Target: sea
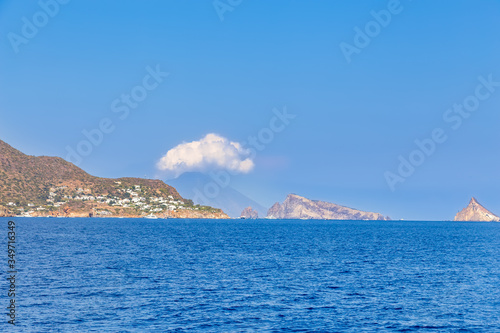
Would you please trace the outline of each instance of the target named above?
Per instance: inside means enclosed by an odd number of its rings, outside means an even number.
[[[217,220],[58,218],[1,218],[0,300],[3,314],[0,320],[0,332],[391,332],[500,332],[500,223],[424,222],[410,221]],[[9,324],[9,276],[7,241],[9,219],[15,222],[16,243],[15,264],[15,325]]]

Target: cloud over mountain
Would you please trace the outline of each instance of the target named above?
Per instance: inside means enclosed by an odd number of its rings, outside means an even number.
[[[231,141],[217,134],[211,133],[198,141],[183,143],[171,149],[161,158],[157,164],[159,170],[166,171],[175,177],[177,177],[186,172],[205,172],[224,169],[236,173],[248,173],[253,169],[254,163],[250,156],[249,150],[242,147],[240,143]]]

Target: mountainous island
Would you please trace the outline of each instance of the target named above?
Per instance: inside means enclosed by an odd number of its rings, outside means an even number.
[[[500,222],[500,218],[488,210],[480,204],[478,202],[473,196],[467,207],[466,207],[455,216],[454,221],[466,221],[487,222]]]
[[[38,157],[26,155],[0,140],[0,216],[53,216],[76,217],[144,217],[148,215],[153,215],[163,218],[229,218],[222,210],[206,206],[195,205],[191,200],[186,200],[180,196],[176,189],[159,180],[135,178],[127,178],[111,179],[92,176],[81,169],[61,158],[44,156]]]
[[[267,218],[282,219],[314,219],[337,220],[390,220],[389,216],[385,218],[382,214],[362,211],[346,207],[331,203],[321,201],[311,200],[291,193],[282,204],[278,203],[274,204],[269,210],[267,214]]]

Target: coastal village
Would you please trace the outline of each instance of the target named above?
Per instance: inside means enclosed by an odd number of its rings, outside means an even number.
[[[225,218],[225,214],[217,209],[193,204],[192,200],[185,200],[162,194],[152,195],[144,192],[140,185],[126,186],[119,181],[115,181],[115,193],[104,195],[94,193],[93,189],[79,187],[61,186],[48,188],[48,194],[44,204],[9,202],[5,204],[12,215],[23,217],[133,217],[166,218],[200,217],[207,218]]]
[[[194,204],[192,200],[185,199],[171,186],[158,179],[152,179],[125,177],[112,179],[92,176],[73,164],[59,157],[39,156],[30,156],[21,152],[0,140],[0,216],[9,217],[13,216],[26,217],[110,217],[165,218],[190,218],[223,219],[229,218],[221,209]]]

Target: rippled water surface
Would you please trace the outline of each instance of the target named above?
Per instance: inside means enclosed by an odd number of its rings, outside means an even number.
[[[253,332],[311,332],[500,332],[500,223],[300,221],[245,221],[20,218],[16,220],[18,242],[17,331],[28,332]],[[1,276],[5,277],[7,261],[6,245],[7,219],[1,219],[4,259]],[[4,277],[1,282],[2,308],[7,305],[7,283]],[[2,331],[12,330],[4,314],[0,327]]]

